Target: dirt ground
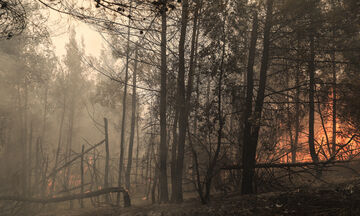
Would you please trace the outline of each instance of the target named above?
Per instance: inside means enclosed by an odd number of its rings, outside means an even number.
[[[272,216],[289,215],[298,216],[307,215],[324,216],[339,215],[343,216],[352,215],[360,215],[360,179],[354,179],[351,181],[336,184],[336,186],[328,187],[321,186],[285,192],[274,192],[255,195],[242,195],[237,192],[230,193],[226,195],[222,194],[215,195],[210,203],[202,206],[196,198],[188,198],[183,204],[160,204],[150,205],[149,201],[135,202],[131,208],[106,207],[66,210],[53,212],[43,213],[38,216],[46,216],[139,216],[187,216],[196,215],[194,216],[247,215]]]
[[[323,178],[317,181],[305,175],[298,179],[292,178],[299,186],[291,188],[283,186],[280,181],[271,185],[276,192],[265,192],[254,195],[242,195],[237,191],[233,191],[226,194],[222,192],[213,194],[211,202],[206,205],[201,204],[196,193],[184,193],[185,202],[181,204],[151,204],[151,200],[144,200],[142,195],[132,196],[132,207],[128,208],[108,206],[93,207],[89,199],[84,200],[86,209],[79,209],[78,201],[74,201],[74,208],[69,210],[69,202],[53,205],[45,205],[40,213],[35,216],[193,216],[222,216],[242,215],[247,216],[251,215],[262,216],[332,216],[360,216],[360,174],[352,172],[347,172],[333,169],[323,173]],[[289,181],[285,184],[289,185]]]

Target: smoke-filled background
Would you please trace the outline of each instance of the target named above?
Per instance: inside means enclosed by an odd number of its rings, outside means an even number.
[[[350,203],[358,200],[358,174],[360,110],[359,98],[360,94],[360,3],[355,0],[261,0],[257,1],[237,0],[226,1],[180,0],[125,0],[121,1],[101,0],[62,1],[44,0],[0,0],[0,215],[18,215],[83,214],[98,211],[102,214],[117,215],[124,211],[133,214],[163,211],[170,215],[178,211],[193,211],[183,206],[198,203],[211,205],[198,209],[209,214],[229,215],[225,209],[241,214],[266,215],[261,209],[269,209],[275,214],[315,215],[314,209],[327,209],[330,215],[355,214],[360,210]],[[324,186],[333,199],[343,200],[331,206],[324,205],[330,201],[319,195],[319,203],[303,197],[305,193],[323,192]],[[287,199],[272,198],[253,204],[250,197],[266,192],[287,193]],[[244,200],[245,204],[209,209],[214,205],[228,205],[222,199]],[[303,200],[303,207],[294,206],[290,199]],[[153,206],[145,208],[150,203],[167,203],[162,207]],[[230,192],[236,198],[227,198]],[[302,191],[301,197],[293,194]],[[245,200],[243,194],[251,194]]]

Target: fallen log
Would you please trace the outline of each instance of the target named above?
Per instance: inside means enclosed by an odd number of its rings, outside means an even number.
[[[58,197],[38,198],[29,197],[9,196],[0,196],[0,200],[7,201],[30,202],[33,203],[40,203],[44,204],[51,203],[61,202],[79,199],[81,199],[93,197],[111,193],[120,192],[127,194],[128,194],[127,191],[122,188],[114,187],[110,188],[108,188],[95,191],[88,192],[81,194],[75,194],[66,196]]]
[[[339,163],[348,163],[354,160],[339,160],[337,161],[333,160],[331,161],[325,161],[316,163],[312,162],[292,163],[259,163],[255,165],[255,168],[288,168],[301,167],[314,166],[318,166],[322,165],[322,166]],[[222,170],[226,170],[243,169],[243,166],[241,165],[229,165],[231,166],[226,166],[221,168]]]
[[[65,190],[62,190],[55,193],[57,194],[62,194],[60,193],[70,192],[81,188],[81,185]],[[90,185],[92,183],[85,183],[84,186]]]

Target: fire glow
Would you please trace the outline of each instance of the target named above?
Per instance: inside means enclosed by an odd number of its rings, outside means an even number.
[[[317,114],[315,122],[315,149],[320,161],[324,161],[329,160],[332,154],[333,129],[332,114],[332,106],[327,109],[322,111],[323,122],[321,118],[320,114]],[[336,121],[336,137],[335,141],[336,149],[335,154],[336,152],[335,160],[347,160],[351,159],[360,154],[360,148],[359,144],[355,139],[351,140],[352,135],[346,134],[345,130],[347,126],[338,119]],[[296,147],[296,162],[311,162],[312,160],[309,149],[308,139],[308,130],[306,126],[303,131],[299,132],[298,143]],[[285,149],[288,154],[284,154],[280,159],[280,163],[287,163],[291,162],[291,142],[289,136],[285,135],[280,139],[279,145],[280,149]],[[301,125],[307,125],[307,120],[304,120]]]

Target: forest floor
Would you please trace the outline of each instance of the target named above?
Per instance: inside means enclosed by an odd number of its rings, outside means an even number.
[[[133,206],[129,208],[102,207],[61,211],[54,213],[41,214],[41,216],[134,216],[189,216],[194,215],[198,216],[243,215],[269,216],[292,215],[314,215],[318,216],[339,215],[360,215],[360,178],[353,178],[350,180],[344,179],[340,182],[323,185],[320,184],[313,187],[299,188],[294,190],[281,192],[271,192],[254,195],[242,195],[238,192],[234,192],[227,194],[215,194],[209,204],[205,205],[201,205],[199,200],[195,198],[187,198],[183,204],[159,204],[151,205],[146,201],[134,202]]]

